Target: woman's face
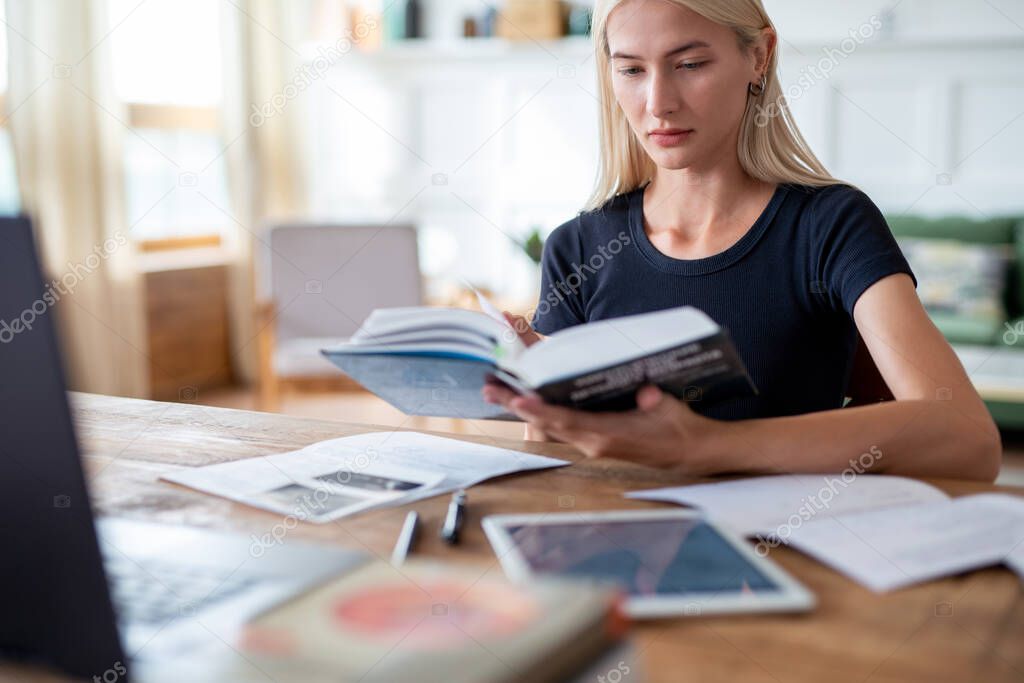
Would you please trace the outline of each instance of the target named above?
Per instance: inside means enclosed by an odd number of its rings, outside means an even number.
[[[672,170],[687,169],[700,172],[736,155],[737,135],[748,97],[748,84],[759,82],[764,55],[741,49],[734,30],[718,24],[668,0],[628,0],[612,10],[607,25],[613,93],[642,146],[659,167]]]

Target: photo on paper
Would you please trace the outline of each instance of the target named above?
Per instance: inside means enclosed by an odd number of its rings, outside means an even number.
[[[437,485],[444,479],[442,475],[409,468],[378,463],[367,465],[333,463],[327,471],[314,469],[288,483],[258,494],[258,498],[267,505],[278,506],[279,510],[302,516],[304,520],[319,522],[329,521],[386,504],[394,504],[413,494]]]
[[[421,481],[410,481],[398,478],[355,472],[347,469],[343,469],[332,473],[316,476],[315,480],[334,486],[346,488],[356,488],[368,491],[383,492],[405,492],[418,488],[425,483]]]
[[[423,491],[425,489],[436,486],[443,480],[443,475],[402,465],[375,463],[368,466],[351,463],[331,464],[330,469],[310,474],[304,484],[316,488],[323,488],[334,494],[367,500],[377,504],[396,501]]]
[[[323,487],[319,488],[312,488],[299,484],[291,483],[266,492],[261,497],[268,502],[281,506],[291,514],[302,515],[307,515],[312,518],[317,518],[351,508],[351,512],[368,505],[368,501],[364,498],[341,495],[330,491]]]

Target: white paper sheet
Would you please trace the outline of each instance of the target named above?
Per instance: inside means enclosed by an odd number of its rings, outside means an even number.
[[[776,535],[784,540],[789,529],[804,525],[811,521],[854,512],[947,500],[948,496],[937,488],[916,480],[893,476],[860,474],[855,476],[831,475],[786,475],[759,477],[716,483],[628,492],[626,498],[674,503],[699,508],[710,517],[745,535]]]
[[[361,511],[387,505],[400,505],[470,486],[491,478],[520,471],[543,469],[568,465],[567,461],[414,432],[375,432],[316,443],[296,451],[196,468],[165,475],[163,479],[260,508],[298,517],[303,521],[324,523]]]
[[[789,539],[789,544],[876,592],[883,592],[931,579],[1002,563],[1020,572],[1021,549],[1024,545],[1024,499],[1002,494],[982,494],[942,502],[859,513],[815,521],[794,530]]]
[[[496,306],[481,292],[472,284],[467,280],[462,278],[463,285],[469,289],[475,296],[482,311],[491,318],[505,325],[510,327],[502,311]]]

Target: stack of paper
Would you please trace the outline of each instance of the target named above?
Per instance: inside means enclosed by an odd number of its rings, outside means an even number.
[[[758,477],[718,483],[636,491],[625,494],[627,498],[667,502],[699,508],[718,521],[745,535],[777,536],[785,538],[788,529],[798,527],[812,520],[860,511],[947,500],[948,496],[937,488],[916,480],[893,476],[862,475],[845,478],[841,475],[785,475]]]
[[[376,432],[316,443],[296,451],[208,466],[166,475],[163,479],[253,506],[296,517],[300,521],[323,523],[365,510],[388,505],[400,505],[473,485],[491,478],[516,472],[565,466],[567,461],[413,432]]]
[[[1024,498],[1000,494],[984,494],[951,500],[936,488],[915,480],[898,477],[864,474],[855,476],[825,475],[785,475],[627,493],[628,498],[669,502],[700,508],[714,519],[745,535],[763,537],[762,544],[789,544],[873,590],[881,592],[956,573],[1003,563],[1024,578]]]
[[[1024,545],[1024,499],[1002,494],[981,494],[938,503],[844,515],[814,522],[795,530],[789,539],[789,544],[876,592],[882,592],[924,581],[1003,563],[1023,577],[1020,552]]]

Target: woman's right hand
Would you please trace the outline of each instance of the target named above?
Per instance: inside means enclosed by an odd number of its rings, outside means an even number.
[[[508,323],[516,332],[522,342],[528,347],[544,339],[545,337],[536,332],[524,316],[516,315],[504,310],[503,315]]]

